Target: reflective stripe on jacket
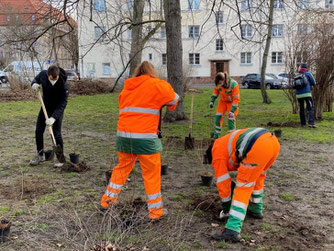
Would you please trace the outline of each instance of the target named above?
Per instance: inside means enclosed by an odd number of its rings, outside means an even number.
[[[230,77],[228,81],[229,87],[227,88],[225,88],[220,85],[219,86],[215,86],[212,94],[212,98],[217,98],[219,95],[221,101],[226,102],[232,103],[232,107],[231,111],[234,112],[237,108],[240,101],[240,97],[239,86],[237,82],[233,79],[231,78]]]
[[[138,77],[130,78],[125,81],[124,87],[119,96],[119,117],[117,129],[116,149],[121,152],[141,154],[152,154],[162,151],[162,147],[161,142],[157,135],[159,120],[159,111],[164,104],[172,111],[176,108],[179,97],[168,82],[157,78],[153,78],[147,75],[143,75]]]

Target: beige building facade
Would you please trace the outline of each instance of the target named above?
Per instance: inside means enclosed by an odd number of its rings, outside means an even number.
[[[182,24],[183,58],[184,72],[193,78],[194,82],[212,82],[217,71],[226,71],[237,79],[249,73],[260,73],[267,29],[266,23],[267,19],[268,6],[263,1],[251,0],[244,0],[238,1],[239,14],[236,10],[235,1],[224,1],[224,4],[218,3],[213,7],[213,1],[187,0],[181,0]],[[82,77],[97,78],[117,78],[124,70],[129,60],[131,37],[130,20],[132,16],[132,0],[94,0],[91,13],[89,6],[89,1],[82,1],[78,9],[79,49],[79,66]],[[304,16],[314,12],[332,12],[334,5],[332,0],[275,0],[272,39],[267,61],[267,72],[276,74],[288,71],[286,65],[286,58],[296,37],[308,32],[312,32],[312,27],[309,22]],[[163,25],[146,43],[142,56],[142,60],[150,61],[158,70],[161,75],[166,74],[166,33]],[[156,24],[155,20],[161,20],[163,13],[159,1],[151,1],[151,6],[146,2],[144,14],[145,21],[151,20],[152,22],[145,23],[143,29],[144,34],[149,32]]]

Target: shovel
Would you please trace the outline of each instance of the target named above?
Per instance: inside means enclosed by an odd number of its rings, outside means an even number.
[[[194,95],[192,93],[191,105],[190,118],[189,133],[188,137],[185,137],[185,150],[192,149],[194,149],[194,139],[195,138],[191,137],[192,129],[193,110]]]
[[[56,144],[56,142],[53,131],[52,126],[47,126],[52,139],[53,145],[53,150],[55,153],[57,158],[60,163],[64,163],[66,162],[65,157],[62,150],[61,146]],[[38,97],[40,101],[44,115],[46,120],[48,119],[48,115],[42,98],[40,90],[38,93]]]

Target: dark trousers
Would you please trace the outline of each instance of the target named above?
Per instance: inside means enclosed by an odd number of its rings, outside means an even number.
[[[306,124],[305,111],[304,105],[304,101],[305,101],[308,113],[308,124],[310,125],[314,125],[314,107],[313,102],[311,97],[306,97],[304,98],[298,98],[299,105],[300,111],[300,121],[302,126],[305,126]]]
[[[39,113],[37,120],[36,128],[35,133],[36,144],[39,155],[43,155],[44,144],[43,137],[44,132],[46,127],[45,121],[45,117],[42,110]],[[63,148],[63,142],[61,133],[61,129],[63,116],[60,117],[60,118],[55,121],[52,127],[56,142],[56,144],[61,146],[62,150]]]

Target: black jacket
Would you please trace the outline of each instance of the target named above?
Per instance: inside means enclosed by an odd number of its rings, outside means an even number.
[[[32,85],[35,83],[42,85],[43,95],[43,99],[46,109],[48,113],[49,117],[54,117],[52,118],[59,119],[63,114],[64,110],[66,106],[69,93],[69,86],[67,81],[67,77],[64,69],[60,68],[60,73],[58,81],[53,86],[49,81],[46,70],[41,71],[34,79],[31,84]]]

